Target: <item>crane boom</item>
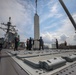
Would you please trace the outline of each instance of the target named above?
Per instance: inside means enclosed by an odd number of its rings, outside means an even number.
[[[62,0],[59,0],[60,3],[64,9],[69,18],[75,29],[76,31],[76,24],[73,18],[67,8]]]

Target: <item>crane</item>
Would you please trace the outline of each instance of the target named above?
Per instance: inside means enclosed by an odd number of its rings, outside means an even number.
[[[73,18],[65,5],[63,1],[64,0],[59,0],[60,3],[64,9],[69,18],[75,29],[75,34],[76,32],[76,24]]]

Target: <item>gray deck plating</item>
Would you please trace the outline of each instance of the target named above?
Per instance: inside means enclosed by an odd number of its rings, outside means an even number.
[[[76,63],[75,63],[71,65],[66,68],[63,69],[58,72],[57,72],[51,75],[76,75]]]
[[[53,74],[53,75],[67,75],[64,72],[63,74],[60,74],[61,70],[63,70],[69,66],[74,64],[76,61],[75,62],[72,62],[70,63],[68,62],[66,63],[67,64],[61,67],[54,70],[47,71],[45,69],[33,68],[33,67],[31,67],[30,65],[28,65],[24,62],[24,59],[25,59],[31,62],[36,64],[36,65],[38,65],[38,63],[40,60],[47,60],[47,59],[51,59],[55,57],[60,57],[60,56],[65,55],[65,56],[70,54],[76,54],[76,51],[75,50],[63,50],[61,51],[62,50],[26,51],[24,50],[24,51],[16,51],[16,53],[17,55],[15,57],[12,57],[26,71],[28,72],[28,74],[30,74],[30,75],[52,75]],[[8,51],[9,53],[8,54],[12,55],[12,54],[15,54],[15,52],[12,51]],[[69,71],[65,71],[69,73],[71,73]],[[18,59],[18,58],[20,58]],[[74,71],[72,70],[72,71]],[[73,68],[74,69],[74,68]],[[73,73],[74,73],[74,72]],[[69,74],[68,75],[69,75]]]

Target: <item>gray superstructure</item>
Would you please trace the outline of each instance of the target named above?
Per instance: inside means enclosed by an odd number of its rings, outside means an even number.
[[[18,36],[17,30],[14,28],[17,26],[12,25],[11,22],[11,17],[9,17],[9,22],[6,23],[8,24],[2,23],[0,23],[6,27],[4,28],[0,27],[0,29],[2,29],[7,32],[5,33],[4,38],[4,46],[2,47],[6,48],[10,48],[11,45],[13,49],[14,45],[14,39],[17,35]]]

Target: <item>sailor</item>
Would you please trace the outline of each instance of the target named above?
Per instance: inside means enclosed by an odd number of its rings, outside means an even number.
[[[15,40],[15,46],[14,51],[17,50],[18,50],[19,40],[18,36],[17,38],[16,36],[14,42]]]
[[[56,38],[56,47],[58,50],[58,40]]]
[[[26,44],[27,45],[26,49],[28,50],[29,48],[29,39],[27,39]]]
[[[30,36],[29,43],[29,50],[31,50],[32,46],[32,38]]]
[[[0,43],[0,55],[1,53],[2,47],[2,43]]]
[[[44,43],[42,37],[40,37],[39,41],[38,39],[39,43],[39,50],[41,50],[41,47],[44,51]]]

